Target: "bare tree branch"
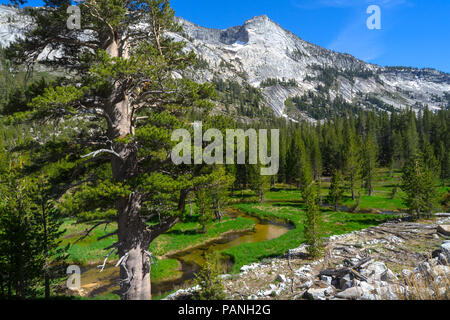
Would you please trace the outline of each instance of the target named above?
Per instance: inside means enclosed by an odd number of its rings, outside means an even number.
[[[97,266],[97,268],[101,268],[100,272],[102,272],[104,270],[106,263],[108,259],[117,249],[115,246],[107,255],[104,260],[103,264],[99,266]]]
[[[116,152],[111,148],[112,149],[101,149],[90,153],[81,157],[82,158],[96,157],[98,155],[102,153],[107,153],[111,154],[115,156],[121,160],[123,161],[123,158]]]

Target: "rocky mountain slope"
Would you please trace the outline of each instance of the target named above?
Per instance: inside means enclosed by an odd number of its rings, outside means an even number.
[[[5,47],[16,39],[16,37],[21,37],[23,33],[23,29],[28,23],[28,19],[24,16],[20,16],[16,9],[0,5],[0,46]]]
[[[430,108],[437,109],[447,105],[450,97],[450,75],[431,69],[418,69],[403,67],[393,67],[385,68],[359,60],[347,54],[337,53],[306,42],[269,19],[267,16],[258,16],[245,22],[242,26],[221,30],[203,28],[180,18],[184,28],[184,38],[190,48],[197,52],[210,66],[209,71],[201,73],[203,80],[211,81],[215,77],[239,80],[260,88],[268,103],[278,115],[286,115],[285,101],[288,97],[301,96],[306,94],[322,96],[331,101],[340,96],[347,102],[363,107],[390,108],[404,108],[410,106],[421,107],[427,104]]]
[[[336,107],[336,99],[341,110],[353,108],[372,108],[386,110],[404,108],[412,106],[418,110],[426,105],[433,110],[450,105],[450,75],[433,69],[419,69],[404,67],[382,67],[367,63],[347,54],[336,53],[307,42],[283,28],[264,15],[247,20],[243,25],[223,30],[204,28],[182,19],[177,18],[184,28],[183,34],[172,34],[176,39],[186,41],[188,50],[193,50],[200,56],[202,63],[195,69],[195,77],[200,81],[220,81],[236,82],[243,86],[250,86],[259,90],[263,97],[263,104],[271,107],[276,115],[288,117],[293,119],[325,117],[329,111]],[[6,46],[17,37],[21,36],[21,28],[30,23],[15,10],[0,5],[0,45]],[[292,103],[287,103],[287,98],[299,98]]]

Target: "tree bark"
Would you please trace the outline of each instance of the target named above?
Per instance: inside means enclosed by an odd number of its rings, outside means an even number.
[[[146,252],[149,248],[150,242],[150,237],[146,224],[140,215],[139,211],[141,206],[142,198],[139,191],[135,191],[127,198],[117,199],[116,206],[118,217],[118,250],[120,258],[126,257],[120,266],[120,274],[121,300],[151,300],[150,263],[150,259]],[[113,140],[119,137],[125,137],[133,134],[132,121],[129,108],[128,98],[120,93],[120,88],[117,88],[117,94],[121,99],[112,98],[110,102],[112,106],[109,110],[113,125],[109,130],[109,135]],[[126,181],[135,173],[138,165],[137,152],[133,145],[121,143],[114,143],[114,150],[120,155],[121,159],[114,157],[111,163],[113,176],[116,181]]]
[[[371,185],[369,188],[369,194],[368,194],[371,198],[373,195],[373,188]]]
[[[150,234],[144,221],[141,217],[139,212],[141,205],[142,197],[138,190],[126,197],[118,199],[116,203],[118,226],[118,250],[119,256],[122,261],[120,265],[120,291],[122,300],[151,300],[150,263],[150,257],[146,254],[150,244]],[[129,98],[124,92],[123,88],[117,82],[105,103],[105,110],[110,120],[108,128],[108,137],[112,141],[118,138],[124,138],[135,133],[132,122],[132,111],[130,107]],[[133,145],[113,142],[113,148],[120,158],[114,157],[111,161],[112,173],[115,181],[126,181],[133,176],[138,165],[137,152]],[[128,45],[119,40],[119,36],[115,35],[105,51],[112,57],[128,58]]]
[[[150,259],[146,252],[149,248],[150,242],[150,235],[146,224],[140,215],[140,209],[142,201],[142,197],[139,191],[135,191],[126,198],[121,198],[116,201],[116,206],[118,217],[118,247],[119,257],[123,259],[120,268],[120,275],[121,299],[126,300],[151,300],[150,263]],[[137,167],[137,157],[136,150],[130,145],[117,143],[114,147],[116,151],[123,159],[115,158],[112,161],[112,168],[113,176],[116,181],[125,181],[131,177]],[[124,125],[123,118],[119,117],[120,120],[118,126],[114,129],[115,135],[126,136],[132,132],[125,132],[131,128],[131,123]],[[117,109],[116,114],[120,112],[120,108]],[[125,104],[121,102],[120,106],[123,107]]]
[[[141,196],[138,192],[133,192],[128,199],[122,199],[118,201],[118,205],[119,219],[118,223],[119,257],[125,257],[120,266],[121,292],[121,298],[124,300],[151,300],[150,262],[150,258],[146,253],[149,248],[150,242],[150,236],[145,223],[139,215]]]

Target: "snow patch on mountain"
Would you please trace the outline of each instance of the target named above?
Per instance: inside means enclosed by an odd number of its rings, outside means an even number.
[[[432,109],[439,109],[450,103],[450,75],[433,69],[419,69],[403,67],[382,67],[362,61],[348,54],[338,53],[315,45],[303,40],[263,15],[247,20],[241,25],[222,30],[202,27],[181,18],[176,19],[183,25],[184,31],[179,34],[169,34],[177,40],[186,42],[188,50],[194,50],[209,66],[195,71],[194,79],[202,82],[211,81],[216,78],[236,81],[260,88],[268,106],[279,116],[286,116],[285,103],[287,98],[309,94],[318,94],[325,85],[324,72],[329,71],[332,75],[332,84],[326,85],[327,95],[333,100],[339,96],[349,103],[357,104],[364,108],[380,107],[372,101],[378,101],[398,109],[410,107],[421,108],[426,105]],[[24,31],[32,25],[30,20],[16,9],[0,5],[0,45],[5,48],[16,39],[23,37]],[[276,79],[283,81],[295,80],[296,86],[283,86],[278,84],[267,87],[260,84],[269,79]],[[53,55],[58,53],[42,52],[41,59],[48,54]]]

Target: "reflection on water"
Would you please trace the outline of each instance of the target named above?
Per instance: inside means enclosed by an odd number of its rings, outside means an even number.
[[[180,287],[189,286],[190,282],[189,280],[193,279],[195,274],[204,263],[204,253],[209,250],[220,251],[242,244],[271,240],[279,237],[293,228],[289,225],[271,222],[258,219],[237,211],[231,211],[228,215],[234,218],[243,217],[251,219],[255,221],[255,226],[254,230],[246,232],[228,234],[221,239],[207,243],[196,248],[184,251],[168,257],[176,259],[180,262],[182,274],[180,278],[174,280],[159,282],[152,282],[152,295],[157,296],[173,290]],[[119,273],[119,269],[109,265],[101,274],[96,267],[87,268],[82,274],[82,287],[92,292],[88,295],[92,297],[102,294],[112,293],[119,289],[118,283]],[[230,260],[227,262],[227,269],[230,270],[232,265]]]

